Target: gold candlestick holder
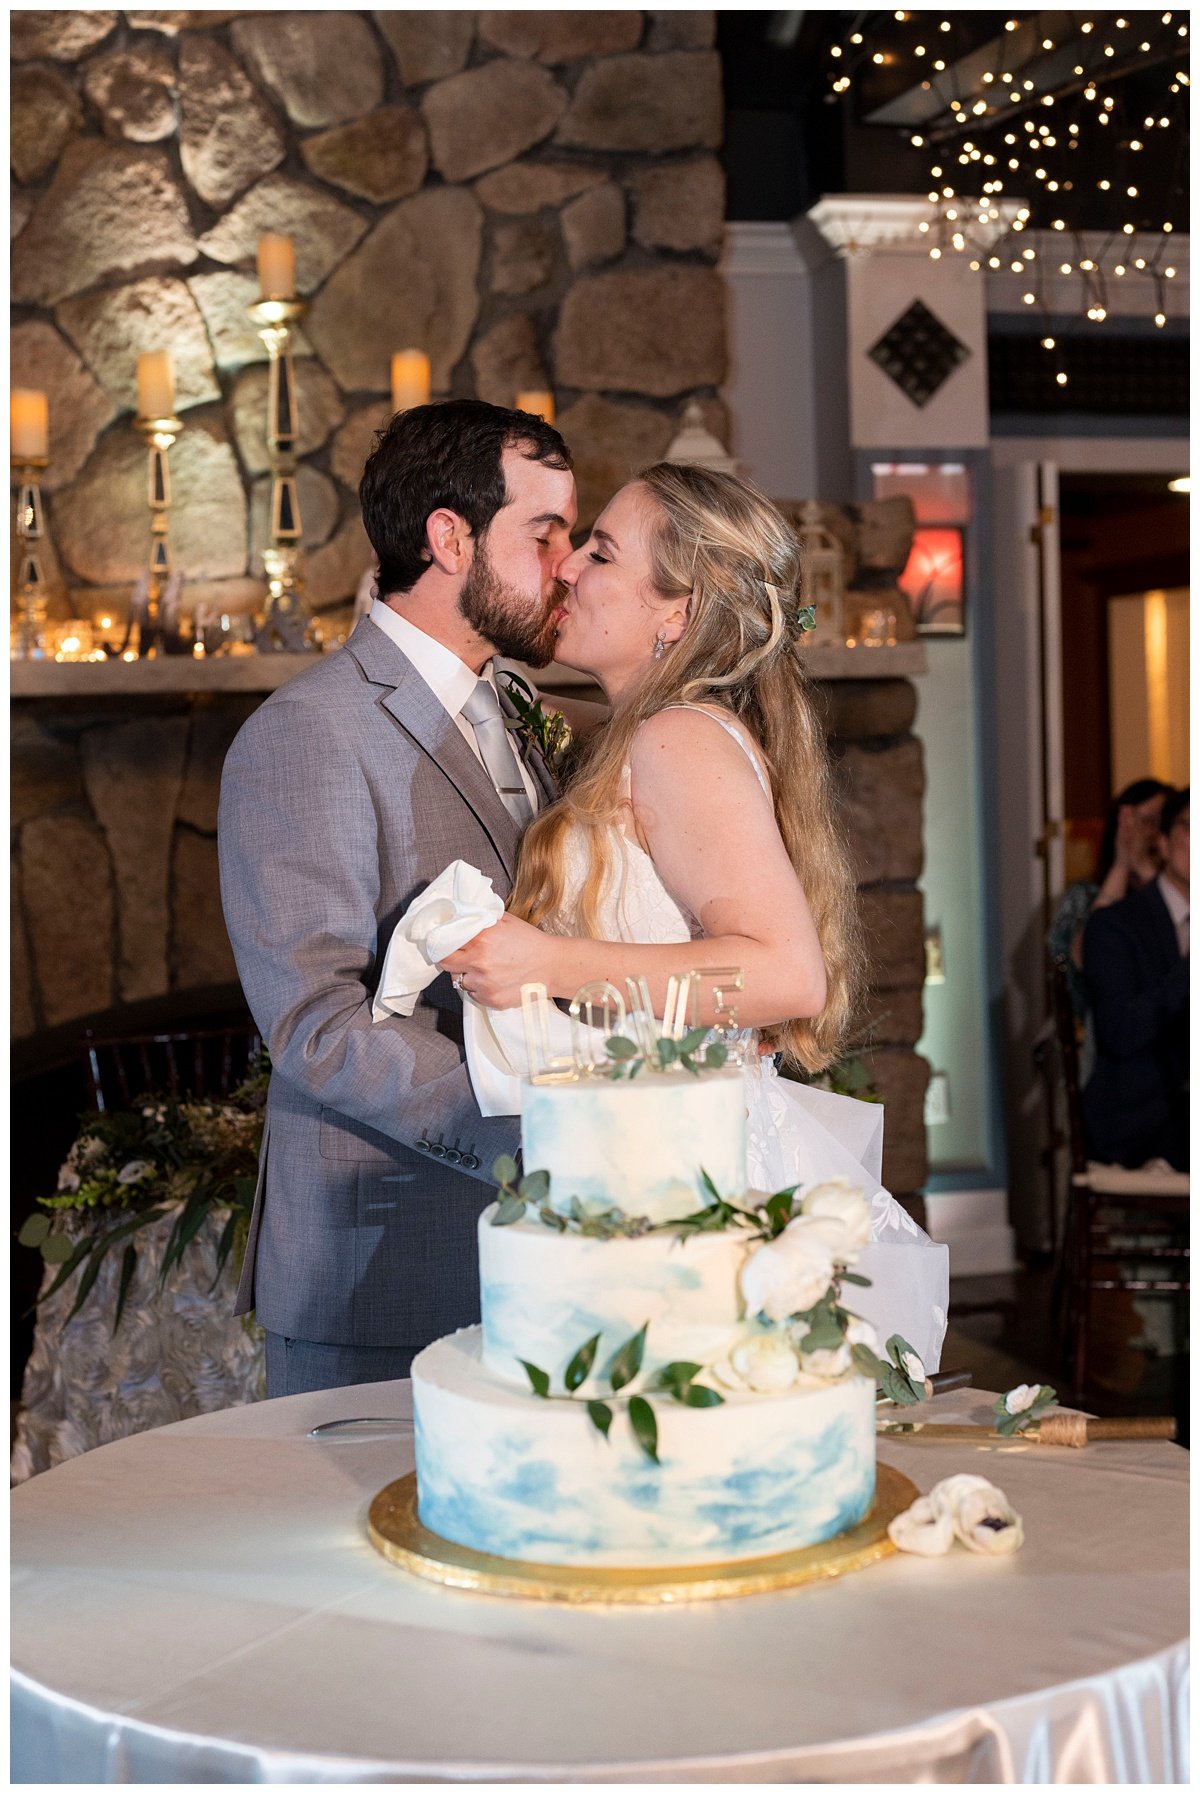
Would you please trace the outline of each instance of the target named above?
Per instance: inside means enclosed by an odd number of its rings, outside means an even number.
[[[270,545],[262,552],[268,585],[266,610],[253,642],[259,651],[300,651],[321,647],[318,628],[309,614],[304,597],[302,525],[297,485],[296,444],[299,436],[295,371],[291,345],[293,331],[307,313],[308,302],[297,297],[259,299],[246,308],[264,343],[269,359],[267,442],[272,483]]]
[[[180,419],[174,416],[153,418],[138,416],[134,425],[147,442],[148,503],[150,518],[150,541],[148,567],[139,587],[144,583],[144,599],[137,591],[131,607],[130,625],[136,621],[138,632],[137,652],[139,657],[154,657],[160,652],[169,652],[178,647],[173,619],[164,618],[162,601],[172,574],[170,535],[171,494],[169,464],[169,450],[184,427]]]
[[[39,476],[48,465],[48,458],[14,457],[11,464],[17,492],[15,526],[18,549],[13,595],[14,618],[11,635],[10,652],[12,658],[41,659],[46,657],[46,630],[48,598],[37,545],[45,537]]]

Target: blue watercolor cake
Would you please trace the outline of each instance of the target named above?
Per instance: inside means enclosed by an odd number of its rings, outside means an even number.
[[[759,1196],[745,1195],[744,1101],[740,1071],[725,1068],[694,1079],[670,1070],[630,1082],[597,1078],[526,1086],[521,1113],[525,1179],[513,1178],[479,1226],[482,1324],[438,1341],[417,1356],[412,1371],[420,1519],[445,1538],[493,1555],[549,1564],[616,1567],[679,1566],[749,1559],[805,1547],[853,1527],[871,1507],[875,1476],[875,1384],[855,1369],[850,1342],[830,1332],[830,1265],[852,1261],[836,1235],[852,1195],[840,1193],[833,1220],[797,1213],[773,1235]]]

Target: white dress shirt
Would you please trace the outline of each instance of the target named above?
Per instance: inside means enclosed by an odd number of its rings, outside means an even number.
[[[1182,957],[1189,957],[1190,923],[1190,897],[1179,889],[1166,873],[1161,873],[1157,878],[1158,889],[1168,909],[1175,931],[1179,952]]]
[[[437,698],[452,719],[478,761],[484,764],[474,729],[462,713],[462,707],[470,697],[480,676],[495,686],[495,662],[489,661],[479,676],[450,649],[427,634],[380,599],[374,599],[369,614],[370,620],[390,636]],[[522,780],[535,814],[540,806],[540,794],[514,742],[514,748]]]

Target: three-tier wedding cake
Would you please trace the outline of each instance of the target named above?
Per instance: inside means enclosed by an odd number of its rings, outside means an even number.
[[[840,1307],[842,1281],[868,1236],[867,1206],[860,1192],[841,1182],[771,1196],[746,1190],[744,1097],[740,1069],[721,1065],[721,1050],[700,1053],[698,1031],[659,1058],[624,1056],[605,1071],[563,1082],[528,1082],[522,1101],[523,1178],[511,1160],[496,1166],[502,1194],[479,1223],[482,1324],[434,1342],[412,1364],[419,1512],[422,1525],[446,1539],[506,1559],[589,1567],[685,1566],[756,1558],[813,1545],[858,1524],[872,1505],[875,1473],[875,1342],[871,1330]]]

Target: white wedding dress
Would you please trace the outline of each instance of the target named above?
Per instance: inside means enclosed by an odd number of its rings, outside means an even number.
[[[746,1032],[747,1162],[751,1187],[768,1193],[797,1184],[807,1186],[840,1174],[864,1189],[872,1208],[872,1238],[855,1269],[871,1279],[871,1287],[847,1292],[847,1304],[875,1325],[883,1342],[894,1332],[902,1335],[932,1370],[939,1366],[948,1306],[948,1248],[931,1241],[880,1183],[882,1137],[881,1106],[803,1086],[780,1077],[773,1059],[758,1056],[753,1035]],[[648,853],[623,828],[612,827],[612,867],[598,906],[601,938],[639,943],[683,943],[698,938],[701,931],[665,888]],[[565,894],[568,907],[581,889],[589,866],[582,833],[566,838]],[[717,709],[690,704],[727,731],[749,757],[767,802],[772,802],[767,778],[755,753],[735,723]]]

